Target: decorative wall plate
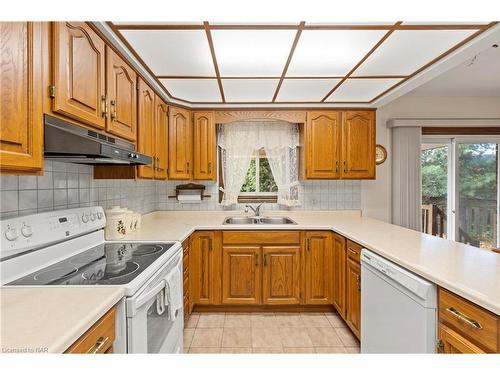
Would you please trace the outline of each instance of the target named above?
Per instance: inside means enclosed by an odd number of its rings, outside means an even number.
[[[376,150],[375,154],[376,164],[379,165],[385,162],[387,158],[387,151],[385,147],[381,145],[377,144],[376,146]]]

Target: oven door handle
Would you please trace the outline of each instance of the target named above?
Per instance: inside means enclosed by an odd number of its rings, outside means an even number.
[[[134,312],[142,306],[153,298],[159,292],[163,289],[165,288],[166,284],[165,280],[160,280],[162,281],[155,286],[150,290],[150,291],[145,294],[141,295],[136,299],[133,299],[129,301],[132,302],[133,306],[131,306]]]

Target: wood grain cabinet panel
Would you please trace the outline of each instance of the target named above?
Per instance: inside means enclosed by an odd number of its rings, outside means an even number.
[[[155,172],[154,175],[155,179],[167,179],[168,159],[168,108],[164,101],[157,95],[155,95],[155,125],[154,138],[155,142],[154,163],[153,163]]]
[[[155,95],[152,89],[140,78],[138,82],[138,151],[154,158],[155,154],[154,128],[155,126]],[[140,166],[138,168],[138,176],[144,178],[154,178],[154,173],[155,173],[153,164]]]
[[[207,305],[220,304],[221,279],[221,269],[220,265],[221,261],[221,250],[219,237],[218,233],[210,231],[197,231],[191,236],[190,255],[190,276],[191,292],[190,297],[192,300],[192,304]]]
[[[346,322],[356,336],[360,339],[360,334],[361,312],[360,308],[361,304],[361,281],[360,264],[349,258],[347,261],[346,278],[347,282],[346,295]]]
[[[445,325],[440,323],[438,331],[439,339],[438,348],[438,352],[446,354],[485,354],[486,352],[481,349],[450,328]]]
[[[193,144],[192,133],[193,135],[190,111],[175,107],[170,107],[169,120],[169,179],[182,179],[186,180],[192,178],[193,170],[193,156],[192,154]]]
[[[332,267],[332,247],[331,232],[326,231],[305,232],[306,245],[305,252],[305,304],[331,304]]]
[[[343,113],[342,134],[342,178],[349,179],[368,179],[375,178],[375,112],[371,111],[347,111]]]
[[[136,138],[137,118],[137,91],[136,89],[137,75],[133,69],[109,47],[106,47],[106,83],[107,99],[109,102],[109,113],[106,120],[106,131],[122,138],[135,142]]]
[[[53,84],[55,88],[53,97],[52,106],[53,111],[100,129],[104,129],[106,121],[105,60],[105,42],[84,22],[54,22],[53,27]]]
[[[345,319],[346,315],[346,262],[347,258],[346,253],[346,240],[344,237],[334,233],[332,237],[333,243],[333,282],[332,303],[340,315]]]
[[[263,304],[271,305],[300,304],[300,283],[301,279],[300,274],[300,246],[295,246],[291,247],[287,246],[266,246],[262,247],[263,259]]]
[[[193,112],[194,147],[193,174],[194,179],[203,180],[216,180],[216,132],[213,112]]]
[[[222,251],[223,262],[222,271],[223,276],[222,289],[222,300],[223,304],[234,304],[255,305],[261,303],[261,274],[262,270],[261,259],[261,249],[257,246],[223,246]]]
[[[0,29],[0,140],[0,172],[5,173],[23,173],[41,171],[43,167],[43,106],[42,101],[43,95],[42,72],[43,65],[42,36],[42,22],[0,22]]]
[[[306,140],[305,149],[305,168],[306,178],[311,179],[335,179],[340,177],[339,168],[341,147],[340,143],[341,139],[341,112],[337,111],[311,111],[307,113],[307,120],[305,126],[305,136]]]

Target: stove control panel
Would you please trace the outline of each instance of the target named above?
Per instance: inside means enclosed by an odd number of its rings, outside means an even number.
[[[0,222],[1,238],[0,259],[12,256],[22,252],[44,246],[100,229],[104,228],[106,221],[103,208],[96,206],[94,207],[89,207],[47,212],[26,216],[3,220]]]

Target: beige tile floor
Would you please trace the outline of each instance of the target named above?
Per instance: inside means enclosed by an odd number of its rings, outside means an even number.
[[[186,323],[184,331],[184,353],[191,353],[351,353],[359,353],[359,342],[336,313],[193,313]]]

